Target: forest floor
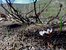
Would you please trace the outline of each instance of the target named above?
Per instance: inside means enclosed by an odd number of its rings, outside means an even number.
[[[26,29],[31,26],[27,26],[27,27],[24,25],[20,25],[22,26],[18,25],[16,27],[12,26],[11,25],[12,28],[9,27],[11,26],[8,26],[10,22],[9,23],[7,22],[3,22],[6,24],[2,24],[1,22],[0,29],[0,50],[50,50],[48,49],[53,50],[54,50],[53,47],[53,45],[51,45],[52,48],[51,49],[45,46],[44,44],[45,42],[43,41],[45,40],[38,37],[32,36],[31,35],[27,36],[26,34],[30,34],[26,31],[28,30],[24,30]],[[60,50],[57,46],[56,49],[56,50]],[[61,49],[62,50],[64,50],[62,46]],[[32,26],[33,26],[33,25],[32,24]]]

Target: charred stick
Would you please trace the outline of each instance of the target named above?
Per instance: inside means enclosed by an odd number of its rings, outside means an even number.
[[[53,20],[57,18],[57,20],[62,8],[62,4],[60,2],[60,8],[56,16],[50,19],[47,24],[48,24]]]

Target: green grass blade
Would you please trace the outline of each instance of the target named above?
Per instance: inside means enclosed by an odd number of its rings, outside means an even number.
[[[62,17],[60,17],[60,33],[62,30]]]

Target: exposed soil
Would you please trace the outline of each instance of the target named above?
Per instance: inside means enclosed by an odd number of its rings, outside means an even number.
[[[32,28],[35,27],[35,25],[32,25],[32,26],[31,25],[26,27],[26,28],[24,24],[23,26],[16,24],[15,25],[6,25],[6,26],[4,25],[4,26],[3,25],[0,27],[0,50],[55,50],[53,48],[56,47],[56,50],[61,50],[59,48],[61,48],[62,50],[65,50],[63,48],[66,48],[66,45],[65,44],[66,44],[66,42],[62,42],[65,41],[66,38],[66,35],[65,34],[57,35],[57,33],[53,35],[53,37],[51,38],[51,44],[50,45],[51,47],[48,47],[46,43],[47,42],[45,37],[43,37],[36,33],[36,30],[42,27],[37,26],[37,28],[35,28],[31,31]],[[28,28],[31,28],[30,30],[28,31]],[[57,40],[55,41],[56,38]],[[15,28],[14,26],[16,26]],[[32,27],[32,26],[34,26]],[[35,29],[35,31],[34,30]],[[58,36],[56,37],[56,36]],[[64,46],[65,45],[65,46]],[[57,47],[56,47],[57,46]]]

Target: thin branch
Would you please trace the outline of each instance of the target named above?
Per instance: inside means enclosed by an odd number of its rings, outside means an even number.
[[[13,9],[16,14],[15,14],[24,24],[25,22],[29,23],[26,18],[22,17],[22,16],[12,5],[11,1],[10,0],[6,0],[6,1],[8,5],[9,6]]]
[[[35,0],[34,2],[34,6],[35,16],[37,14],[36,9],[36,4],[37,0]]]
[[[63,5],[60,3],[60,8],[56,16],[57,17],[58,17],[61,11]]]
[[[34,11],[34,9],[32,10],[25,14],[27,15],[32,12]]]
[[[18,12],[12,5],[11,1],[10,0],[6,0],[6,1],[9,7],[10,6],[17,14]]]
[[[16,15],[11,13],[4,7],[2,3],[1,4],[2,8],[11,15],[16,19],[17,19],[23,22],[24,24],[24,21],[16,16]]]
[[[37,13],[38,17],[43,11],[44,13],[44,10],[49,6],[52,1],[53,0],[49,0],[51,1],[44,7],[44,9],[43,9],[39,12]]]
[[[48,24],[53,20],[57,18],[58,20],[58,17],[61,11],[63,5],[60,3],[60,8],[56,16],[50,19],[47,23]]]
[[[39,22],[42,23],[41,20],[40,20],[38,14],[37,16],[36,5],[37,0],[35,0],[34,3],[34,8],[35,16],[36,22],[40,21]]]

